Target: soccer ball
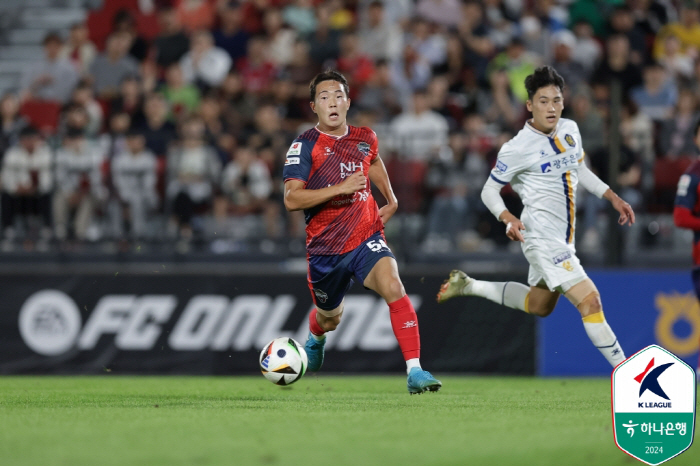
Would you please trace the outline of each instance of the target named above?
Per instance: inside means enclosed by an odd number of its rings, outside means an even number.
[[[289,385],[301,379],[305,372],[308,365],[308,360],[307,355],[303,347],[298,342],[291,338],[283,337],[272,340],[260,353],[259,361],[261,370],[266,379],[278,385]]]

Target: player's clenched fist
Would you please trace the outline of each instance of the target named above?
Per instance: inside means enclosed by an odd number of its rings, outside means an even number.
[[[367,180],[365,176],[362,171],[357,171],[345,179],[340,185],[342,190],[342,194],[353,194],[356,192],[366,189]]]

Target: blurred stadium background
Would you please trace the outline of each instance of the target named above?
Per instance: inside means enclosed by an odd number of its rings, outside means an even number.
[[[501,144],[518,132],[526,118],[523,78],[541,64],[551,64],[567,79],[565,116],[578,121],[590,166],[637,210],[637,224],[620,229],[604,204],[580,191],[576,237],[581,259],[602,292],[606,314],[628,354],[656,342],[696,365],[700,336],[700,310],[690,282],[692,232],[673,227],[673,202],[679,177],[698,154],[691,132],[700,116],[700,14],[695,2],[664,0],[409,0],[377,1],[252,0],[4,0],[0,2],[0,144],[2,192],[0,254],[0,373],[254,373],[259,350],[268,340],[286,333],[305,340],[305,316],[311,303],[306,286],[303,216],[284,212],[281,177],[284,154],[295,136],[316,123],[308,105],[308,81],[319,71],[332,66],[347,75],[351,86],[351,124],[373,127],[400,204],[385,233],[420,313],[424,366],[434,371],[561,375],[608,375],[610,368],[586,339],[576,312],[565,302],[553,316],[543,321],[482,301],[465,298],[437,307],[433,296],[450,269],[459,267],[480,278],[525,281],[528,263],[478,198]],[[345,322],[332,338],[326,370],[353,372],[401,371],[403,364],[382,302],[356,285],[348,299]],[[507,189],[502,192],[511,211],[520,212],[518,197]],[[27,151],[34,161],[27,176]]]

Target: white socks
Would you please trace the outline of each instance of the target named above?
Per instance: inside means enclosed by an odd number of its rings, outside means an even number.
[[[530,291],[530,287],[516,282],[492,282],[486,281],[474,280],[469,286],[468,294],[466,288],[462,292],[463,295],[470,295],[479,296],[508,307],[520,310],[525,311],[525,304],[527,295]]]
[[[583,318],[583,324],[587,334],[592,342],[611,365],[615,367],[626,358],[624,353],[614,333],[605,319],[603,312],[592,314]]]
[[[324,332],[324,334],[320,336],[316,335],[311,332],[309,332],[309,333],[313,339],[314,339],[317,341],[321,341],[326,338],[326,334]]]
[[[422,369],[419,360],[419,358],[413,358],[406,361],[407,370],[407,374],[410,373],[410,370],[415,367]]]

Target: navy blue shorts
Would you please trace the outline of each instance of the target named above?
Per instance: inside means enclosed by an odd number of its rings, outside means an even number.
[[[318,308],[329,311],[338,307],[349,289],[353,283],[353,275],[362,284],[378,260],[384,257],[395,257],[386,244],[383,233],[379,231],[360,244],[356,249],[341,255],[325,255],[309,256],[308,260],[309,264],[307,279],[314,303]]]

